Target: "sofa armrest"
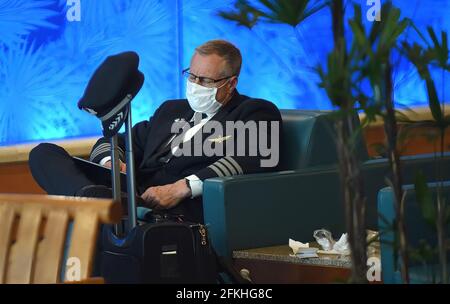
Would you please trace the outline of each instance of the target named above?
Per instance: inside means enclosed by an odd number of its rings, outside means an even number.
[[[204,182],[203,196],[204,222],[209,225],[209,229],[212,241],[217,251],[224,256],[231,256],[233,250],[284,244],[291,238],[304,242],[312,240],[312,234],[315,229],[324,228],[329,229],[335,237],[339,237],[341,233],[345,232],[344,208],[338,171],[335,165],[330,165],[291,171],[236,176],[230,177],[209,179]],[[362,168],[365,192],[367,197],[366,210],[367,229],[378,230],[377,196],[378,191],[386,186],[385,178],[389,173],[389,163],[387,159],[378,159],[364,162]],[[402,157],[403,183],[412,183],[416,174],[420,169],[432,182],[436,166],[434,154]],[[446,153],[444,160],[440,165],[446,179],[450,179],[450,153]]]
[[[231,257],[232,251],[238,249],[255,248],[273,245],[288,244],[288,239],[292,238],[303,242],[313,240],[313,230],[321,228],[327,228],[336,233],[344,232],[343,210],[339,198],[339,178],[337,170],[333,167],[308,170],[257,174],[208,179],[204,182],[203,199],[204,218],[210,232],[211,240],[216,251],[222,256]]]

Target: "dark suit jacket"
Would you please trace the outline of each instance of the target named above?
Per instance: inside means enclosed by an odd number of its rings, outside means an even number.
[[[163,103],[149,120],[138,123],[133,127],[133,147],[136,166],[136,180],[138,193],[142,193],[150,186],[162,185],[174,182],[195,173],[202,181],[214,177],[272,171],[276,170],[276,167],[261,167],[260,160],[269,158],[258,150],[256,155],[249,155],[250,146],[255,144],[249,136],[245,136],[246,155],[242,156],[237,156],[238,138],[237,129],[231,133],[226,133],[226,121],[234,122],[239,121],[245,123],[254,121],[258,131],[264,132],[269,143],[271,142],[270,122],[278,122],[279,126],[278,142],[281,142],[281,116],[279,111],[273,103],[260,99],[255,99],[242,95],[235,91],[232,99],[215,114],[207,124],[220,124],[224,132],[223,136],[227,140],[211,143],[213,148],[223,151],[223,155],[205,156],[174,156],[166,163],[159,161],[162,148],[174,134],[170,131],[175,121],[184,120],[189,122],[194,114],[186,99],[170,100]],[[91,152],[91,161],[98,162],[109,154],[109,141],[101,137],[94,146]],[[191,152],[195,149],[195,143],[203,145],[217,129],[212,128],[210,133],[198,132],[195,136],[201,136],[201,141],[190,140],[184,144],[192,147]],[[119,135],[119,157],[124,161],[124,145],[123,134]],[[232,153],[226,149],[226,145],[229,140],[234,142],[234,149]],[[260,130],[259,122],[266,121],[270,125],[266,130]],[[198,205],[188,200],[184,204]],[[201,200],[197,199],[200,205],[194,208],[201,208]]]

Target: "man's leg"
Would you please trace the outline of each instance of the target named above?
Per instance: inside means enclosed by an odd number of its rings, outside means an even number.
[[[112,198],[113,194],[111,188],[111,184],[105,184],[105,181],[95,176],[88,175],[80,168],[76,164],[68,153],[61,147],[54,144],[46,143],[42,143],[37,146],[30,152],[29,159],[29,165],[33,176],[36,181],[48,194],[53,195],[80,196],[87,197],[108,198]],[[124,213],[127,213],[127,192],[121,192],[121,200],[123,205]],[[144,206],[145,204],[141,197],[137,195],[136,202],[138,206]]]
[[[42,143],[31,150],[29,157],[29,166],[32,174],[37,183],[50,195],[61,195],[74,196],[83,187],[96,184],[96,182],[88,178],[75,163],[70,155],[61,147],[54,144],[46,143]]]

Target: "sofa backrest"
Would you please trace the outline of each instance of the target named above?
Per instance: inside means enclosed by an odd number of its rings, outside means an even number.
[[[310,110],[281,110],[283,125],[281,161],[280,170],[293,170],[322,165],[336,164],[338,160],[336,149],[336,134],[332,115],[332,111]],[[356,139],[358,155],[361,161],[368,160],[368,155],[366,145],[361,135]],[[359,124],[359,117],[355,115],[358,126]]]

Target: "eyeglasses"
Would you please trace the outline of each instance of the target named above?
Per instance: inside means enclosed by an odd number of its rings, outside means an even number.
[[[217,83],[223,80],[228,79],[234,76],[229,76],[218,79],[213,79],[211,78],[198,76],[194,74],[189,72],[190,68],[187,68],[182,71],[182,75],[190,81],[195,83],[198,78],[198,84],[205,87],[212,87]]]

